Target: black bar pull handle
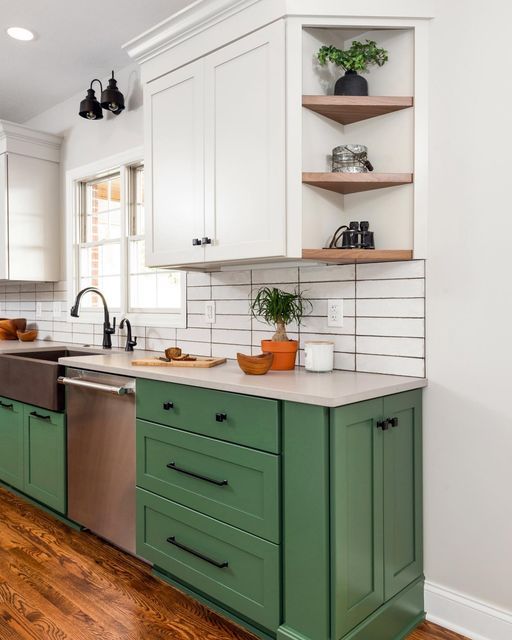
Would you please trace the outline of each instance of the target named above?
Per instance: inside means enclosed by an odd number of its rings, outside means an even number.
[[[377,421],[376,425],[378,429],[382,429],[382,431],[388,430],[389,428],[388,420],[380,420],[378,421]]]
[[[46,421],[51,421],[51,416],[47,415],[42,415],[38,413],[35,411],[34,411],[30,413],[30,415],[38,419]]]
[[[174,408],[174,403],[170,401],[167,401],[163,403],[163,409],[167,411]]]
[[[7,410],[13,410],[14,407],[12,403],[11,404],[5,403],[1,401],[0,402],[0,407],[1,407]]]
[[[167,538],[167,542],[190,554],[195,556],[218,568],[224,568],[228,567],[228,561],[219,562],[187,546],[180,543],[176,540],[175,536],[170,536],[172,537]]]
[[[217,422],[225,422],[227,419],[227,414],[224,412],[218,412],[220,413],[216,413],[215,418]]]
[[[196,473],[182,468],[177,466],[175,462],[171,462],[165,466],[170,469],[176,471],[185,475],[199,479],[218,486],[227,486],[229,481],[225,480],[216,480]]]

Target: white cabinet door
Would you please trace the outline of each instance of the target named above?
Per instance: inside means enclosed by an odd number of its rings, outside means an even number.
[[[285,183],[285,44],[284,23],[276,22],[209,55],[204,59],[206,116],[205,138],[205,236],[212,240],[205,250],[205,262],[255,259],[285,255],[286,248]]]
[[[24,281],[58,281],[60,276],[60,245],[59,164],[52,161],[10,153],[8,157],[8,249],[9,279]]]
[[[8,222],[7,177],[7,154],[0,154],[0,280],[8,279],[9,275],[8,268]]]
[[[204,234],[204,97],[203,62],[199,60],[146,85],[145,94],[145,131],[146,149],[145,160],[149,179],[146,186],[146,262],[148,266],[160,266],[186,264],[204,261],[204,247],[192,245],[195,237],[200,241]]]

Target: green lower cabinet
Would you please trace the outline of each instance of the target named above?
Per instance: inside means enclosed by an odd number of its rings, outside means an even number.
[[[23,445],[23,404],[4,398],[0,398],[0,479],[13,487],[22,491],[23,489],[23,462],[24,458]]]
[[[23,490],[27,495],[61,513],[66,513],[66,434],[65,415],[28,405],[24,405],[24,477]]]
[[[388,600],[422,574],[423,557],[422,552],[423,543],[422,536],[422,413],[421,392],[416,391],[392,396],[384,398],[384,416],[396,417],[396,426],[391,428],[384,433],[384,519],[385,599]]]
[[[382,413],[382,399],[351,405],[333,411],[331,442],[331,489],[332,511],[331,529],[333,574],[332,589],[333,606],[332,613],[333,637],[337,639],[342,637],[384,603],[383,476],[383,445],[384,433],[375,427]]]
[[[283,621],[277,632],[277,640],[402,640],[423,617],[422,532],[422,478],[421,391],[417,390],[327,410],[297,403],[283,402],[282,480],[283,484]]]
[[[137,489],[137,553],[174,578],[266,630],[275,631],[279,625],[280,605],[280,595],[279,546],[269,542],[142,489]]]

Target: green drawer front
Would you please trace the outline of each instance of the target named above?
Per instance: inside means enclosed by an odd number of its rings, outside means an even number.
[[[22,491],[23,489],[23,405],[19,403],[6,398],[0,397],[0,480]]]
[[[275,631],[280,623],[279,602],[279,546],[258,538],[141,489],[137,489],[137,553],[174,577],[242,616],[270,631]]]
[[[24,447],[25,453],[24,476],[24,492],[35,499],[61,513],[66,513],[66,501],[67,497],[66,484],[66,434],[65,415],[29,405],[24,405]]]
[[[175,429],[137,420],[137,484],[141,487],[251,533],[277,543],[279,539],[278,515],[279,511],[279,460],[278,456],[188,433]]]
[[[279,405],[278,401],[170,383],[142,379],[137,382],[137,417],[146,420],[209,436],[215,438],[275,453],[279,453]]]

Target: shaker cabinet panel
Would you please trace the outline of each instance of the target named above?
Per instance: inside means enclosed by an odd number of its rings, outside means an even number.
[[[331,462],[331,492],[333,514],[332,527],[332,551],[334,572],[333,597],[333,638],[340,638],[371,614],[384,602],[383,522],[382,475],[382,460],[383,432],[376,427],[382,411],[382,401],[378,399],[333,410]]]
[[[23,445],[23,406],[22,404],[6,398],[0,398],[0,480],[20,490],[23,490],[23,462],[24,458]]]
[[[206,185],[205,197],[206,217],[206,236],[213,241],[205,246],[206,262],[277,256],[285,255],[285,87],[284,66],[280,61],[284,60],[284,25],[278,22],[245,37],[205,58],[206,137],[205,141]]]
[[[422,574],[422,508],[421,397],[421,390],[384,397],[384,415],[394,421],[384,436],[384,528],[385,550],[385,596],[387,601]]]
[[[146,260],[148,266],[164,266],[172,264],[204,262],[204,248],[199,244],[193,245],[193,238],[201,239],[204,234],[204,204],[203,185],[204,165],[203,142],[203,61],[196,61],[147,85],[145,95],[145,111],[146,167],[149,178],[147,182],[147,201]]]

